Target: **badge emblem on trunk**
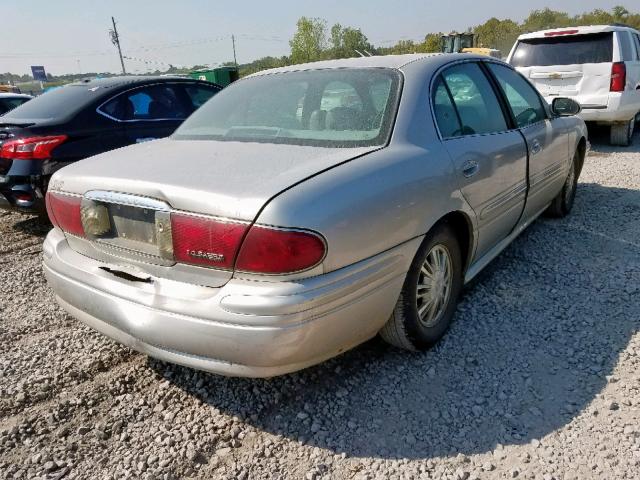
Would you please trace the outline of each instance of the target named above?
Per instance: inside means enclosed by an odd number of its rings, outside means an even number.
[[[198,250],[187,250],[188,255],[193,258],[199,258],[204,259],[215,262],[223,262],[225,259],[225,255],[220,254]]]

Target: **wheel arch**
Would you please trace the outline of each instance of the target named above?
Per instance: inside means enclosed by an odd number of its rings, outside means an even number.
[[[439,219],[434,225],[446,224],[452,228],[460,245],[463,268],[463,275],[466,271],[471,261],[475,242],[473,225],[470,217],[464,212],[459,210],[455,210],[448,213]]]

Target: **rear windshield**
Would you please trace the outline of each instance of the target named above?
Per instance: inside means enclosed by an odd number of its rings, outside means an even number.
[[[3,121],[9,118],[23,120],[46,120],[64,118],[80,110],[88,103],[101,94],[87,86],[73,85],[69,85],[49,91],[10,111],[3,119]]]
[[[249,78],[235,83],[221,91],[186,120],[174,135],[173,139],[208,139],[250,142],[280,143],[334,147],[351,147],[381,145],[387,142],[395,116],[400,86],[400,73],[393,69],[370,68],[366,69],[333,69],[273,74]]]
[[[510,63],[516,67],[566,65],[611,62],[613,55],[613,36],[611,31],[602,33],[572,36],[564,36],[528,39],[519,41]]]

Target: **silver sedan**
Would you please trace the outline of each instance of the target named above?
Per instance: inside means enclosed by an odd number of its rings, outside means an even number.
[[[330,61],[265,71],[232,84],[194,113],[170,138],[113,151],[66,167],[52,176],[46,201],[53,228],[44,244],[44,270],[61,306],[82,322],[136,350],[164,360],[225,375],[263,377],[294,371],[333,357],[380,333],[390,343],[413,351],[428,348],[444,334],[452,320],[460,290],[543,211],[560,218],[570,212],[587,145],[586,125],[575,116],[580,107],[570,99],[557,98],[550,107],[521,75],[500,61],[468,54],[387,56]]]

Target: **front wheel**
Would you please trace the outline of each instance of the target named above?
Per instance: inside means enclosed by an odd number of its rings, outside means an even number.
[[[383,339],[394,346],[410,350],[423,350],[433,345],[444,335],[452,320],[463,282],[462,272],[463,268],[459,243],[451,228],[446,223],[436,227],[425,238],[412,263],[393,313],[391,317],[380,332]]]
[[[561,218],[569,214],[573,206],[577,190],[578,172],[578,163],[580,160],[580,155],[579,150],[577,150],[572,161],[569,172],[562,189],[553,200],[546,212],[549,217]]]

